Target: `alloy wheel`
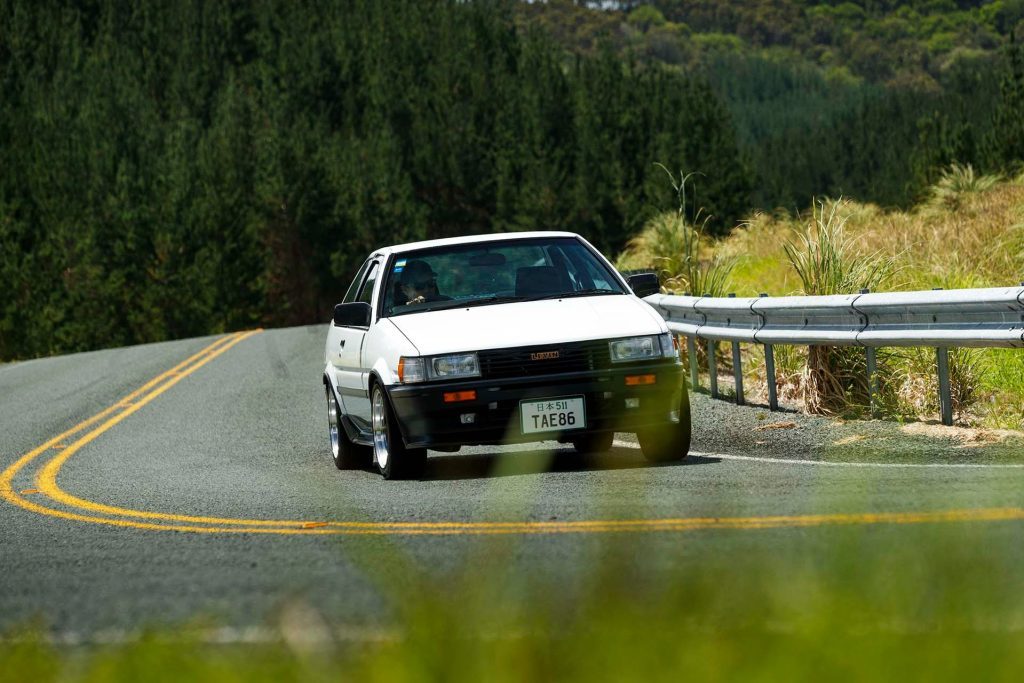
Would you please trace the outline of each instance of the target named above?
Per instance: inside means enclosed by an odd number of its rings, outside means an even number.
[[[327,403],[329,436],[330,444],[332,455],[337,462],[340,454],[340,428],[337,402],[332,394],[331,388],[325,385],[325,391]]]
[[[378,466],[382,471],[387,468],[390,456],[387,414],[387,409],[384,399],[384,394],[379,387],[375,387],[373,394],[371,421],[372,422],[374,458]]]

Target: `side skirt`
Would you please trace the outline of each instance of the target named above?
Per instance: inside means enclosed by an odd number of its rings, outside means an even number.
[[[339,421],[348,439],[352,442],[359,445],[372,447],[373,443],[372,432],[368,423],[364,428],[349,416],[342,414]],[[341,404],[340,398],[338,395],[338,389],[331,384],[325,376],[324,381],[331,389],[340,407]],[[358,422],[365,422],[361,420]]]

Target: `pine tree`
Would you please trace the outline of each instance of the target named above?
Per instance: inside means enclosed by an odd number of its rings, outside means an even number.
[[[1024,165],[1024,45],[1012,40],[1005,52],[1005,69],[1000,85],[1000,98],[992,119],[991,128],[985,142],[988,161],[992,170],[1013,171]]]

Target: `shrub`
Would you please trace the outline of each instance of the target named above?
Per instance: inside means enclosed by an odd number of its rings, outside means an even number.
[[[845,203],[842,199],[834,201],[819,200],[812,219],[796,240],[785,243],[784,252],[802,284],[802,295],[851,294],[864,288],[876,289],[888,280],[894,272],[894,260],[877,252],[863,254],[856,251],[844,230],[847,217],[839,214]],[[865,354],[860,348],[813,346],[809,349],[801,384],[804,406],[807,413],[836,414],[867,405],[869,400]]]
[[[960,208],[964,200],[967,196],[985,191],[991,188],[1001,179],[997,176],[976,174],[971,164],[962,165],[954,163],[942,172],[942,176],[931,189],[930,204],[953,209]]]

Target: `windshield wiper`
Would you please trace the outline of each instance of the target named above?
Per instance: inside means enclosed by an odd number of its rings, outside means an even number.
[[[591,288],[586,289],[532,297],[525,300],[533,301],[579,297],[584,296],[607,295],[616,295],[623,294],[623,292],[605,289]]]
[[[390,315],[394,316],[458,308],[467,308],[476,306],[517,301],[521,301],[522,297],[495,295],[476,299],[462,300],[455,299],[434,301],[408,306],[393,306]]]
[[[523,301],[522,297],[503,295],[496,295],[492,296],[461,302],[461,306],[468,307],[491,304],[512,302],[519,301]]]

